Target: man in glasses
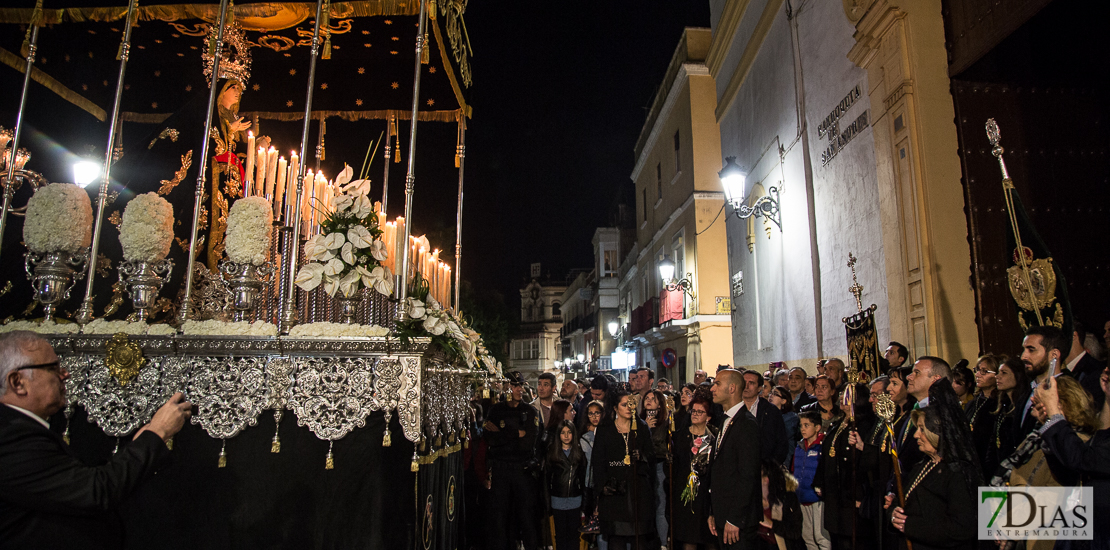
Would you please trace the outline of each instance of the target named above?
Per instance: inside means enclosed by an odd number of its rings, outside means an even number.
[[[75,457],[61,436],[49,429],[48,419],[65,405],[65,381],[69,376],[49,342],[33,332],[15,331],[0,336],[0,548],[118,548],[122,542],[121,523],[113,511],[138,485],[151,476],[169,453],[165,441],[179,431],[189,416],[192,405],[178,393],[156,412],[152,420],[138,431],[131,442],[119,450],[106,464],[96,467],[87,466]]]

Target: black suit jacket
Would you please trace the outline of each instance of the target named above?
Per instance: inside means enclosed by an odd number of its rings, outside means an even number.
[[[106,465],[91,468],[78,461],[60,436],[21,412],[0,403],[0,549],[118,548],[122,540],[121,522],[113,510],[145,479],[150,476],[169,452],[162,440],[151,432],[146,432],[116,453]]]
[[[1093,398],[1093,408],[1097,411],[1101,409],[1105,399],[1105,395],[1102,390],[1099,380],[1102,373],[1106,366],[1104,363],[1092,357],[1089,353],[1085,353],[1083,357],[1077,363],[1072,375]]]
[[[722,533],[726,521],[742,530],[755,530],[763,516],[760,454],[761,440],[758,427],[745,411],[738,411],[731,423],[721,436],[719,444],[715,449],[709,466],[710,512],[714,517],[718,533]]]
[[[757,404],[755,420],[760,431],[761,449],[761,459],[771,459],[777,463],[783,463],[789,451],[788,447],[784,421],[780,410],[764,398],[760,397]],[[747,412],[747,406],[743,405],[740,410]]]

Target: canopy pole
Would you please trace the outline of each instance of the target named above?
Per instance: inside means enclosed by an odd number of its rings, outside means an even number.
[[[392,140],[393,118],[395,115],[391,114],[387,122],[386,143],[384,151],[383,172],[383,184],[382,207],[381,211],[386,214],[388,219],[389,178],[390,172],[389,165],[392,149]]]
[[[15,169],[16,159],[23,123],[23,118],[31,75],[37,49],[37,42],[39,27],[32,22],[31,33],[24,71],[25,75],[23,83],[16,124],[13,133],[10,150],[10,156],[7,160],[7,172],[4,182],[2,209],[0,213],[0,247],[2,247],[2,239],[6,226],[7,217],[17,186],[15,178]]]
[[[459,116],[458,144],[456,155],[458,159],[458,196],[456,233],[454,306],[456,313],[461,313],[460,301],[461,279],[461,258],[462,252],[461,239],[463,214],[465,145],[466,115],[460,109]]]
[[[103,169],[103,179],[99,189],[90,250],[87,265],[86,287],[84,298],[75,318],[78,324],[85,325],[94,319],[93,305],[93,292],[102,227],[103,216],[107,201],[111,170],[115,155],[114,154],[117,129],[120,113],[121,100],[124,87],[125,72],[129,57],[129,52],[134,13],[137,6],[137,0],[130,0],[126,17],[124,33],[120,51],[120,65],[109,128],[108,142]]]
[[[295,283],[300,248],[299,239],[302,228],[300,224],[305,173],[308,136],[310,127],[316,66],[320,43],[320,33],[323,4],[324,0],[317,0],[314,29],[310,54],[310,61],[306,95],[306,103],[302,130],[300,156],[302,160],[298,168],[295,204],[293,208],[293,230],[287,234],[292,240],[289,253],[289,263],[286,270],[287,282],[280,323],[281,332],[285,334],[299,322],[299,316],[296,304],[296,293],[297,287]]]
[[[194,274],[193,263],[196,256],[197,234],[205,187],[210,138],[209,132],[212,122],[212,113],[217,93],[216,84],[219,79],[221,61],[224,44],[223,40],[228,0],[221,0],[219,15],[217,23],[218,27],[217,31],[206,116],[203,129],[201,133],[203,141],[201,146],[193,214],[192,219],[189,249],[185,268],[186,276],[183,299],[177,317],[179,328],[183,329],[184,323],[188,320],[191,303],[191,297]]]
[[[411,235],[412,221],[411,215],[412,207],[412,199],[415,179],[414,170],[416,146],[422,54],[425,44],[426,22],[426,0],[421,0],[421,5],[416,43],[414,66],[414,77],[409,149],[405,189],[405,229],[403,239],[403,250],[400,281],[396,297],[403,302],[407,298],[409,265],[411,260],[409,240]],[[399,319],[403,320],[406,316],[403,305],[398,310]]]

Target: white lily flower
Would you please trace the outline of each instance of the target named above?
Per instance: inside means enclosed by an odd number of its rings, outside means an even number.
[[[374,213],[372,201],[364,194],[358,196],[355,200],[353,205],[351,211],[356,217],[361,219]]]
[[[340,194],[336,199],[334,204],[334,208],[337,213],[341,212],[345,212],[349,210],[354,203],[354,197],[348,194]]]
[[[370,192],[371,180],[367,179],[360,179],[352,181],[344,188],[344,192],[357,196],[358,195],[366,195]]]
[[[336,177],[333,183],[337,187],[344,184],[348,183],[353,175],[353,170],[350,166],[345,164],[343,169]]]
[[[295,279],[295,284],[302,289],[306,291],[311,291],[320,285],[324,271],[324,265],[317,263],[308,263],[301,268]]]
[[[324,277],[324,290],[326,294],[330,297],[334,297],[335,294],[339,287],[339,277]]]
[[[354,250],[354,245],[350,242],[346,242],[341,248],[341,252],[340,256],[345,263],[349,265],[353,265],[357,262],[353,252]]]
[[[388,252],[385,243],[379,239],[370,243],[370,253],[376,260],[385,261],[388,257]]]
[[[357,292],[359,287],[360,275],[356,270],[351,270],[350,272],[339,280],[339,288],[344,297],[353,297]]]
[[[344,270],[346,266],[339,258],[333,258],[326,263],[323,267],[323,274],[329,277],[334,277],[340,275]]]
[[[372,235],[366,227],[361,225],[355,225],[348,230],[347,235],[348,241],[356,247],[360,249],[370,246],[375,242]],[[377,258],[380,260],[385,258]]]
[[[436,335],[442,335],[447,329],[447,324],[442,317],[434,315],[430,315],[425,318],[423,325],[424,329],[431,334]]]
[[[322,235],[315,235],[307,240],[304,247],[304,252],[306,259],[314,261],[327,261],[334,257],[334,254],[329,251],[325,243],[325,237]]]
[[[405,299],[404,307],[404,311],[407,316],[412,319],[420,319],[424,317],[426,313],[426,310],[424,302],[418,299],[411,297]]]
[[[436,299],[429,294],[426,300],[428,309],[432,311],[441,311],[442,307]]]
[[[336,233],[331,233],[326,236],[324,242],[328,250],[335,250],[341,248],[346,241],[343,233],[335,232]]]
[[[390,296],[393,292],[394,288],[394,282],[393,275],[389,269],[383,266],[379,266],[374,268],[371,274],[379,278],[374,282],[374,287],[377,292],[386,296]]]

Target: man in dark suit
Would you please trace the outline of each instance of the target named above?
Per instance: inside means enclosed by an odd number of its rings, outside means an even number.
[[[742,397],[743,403],[741,409],[747,413],[757,424],[760,434],[761,459],[770,459],[777,463],[783,463],[789,451],[788,447],[784,421],[780,410],[764,398],[760,397],[759,393],[763,380],[756,371],[748,370],[743,373],[744,387],[742,391]]]
[[[47,419],[66,405],[64,381],[70,376],[48,342],[33,332],[14,331],[0,337],[0,548],[118,548],[122,541],[121,524],[114,510],[141,482],[151,476],[158,465],[170,453],[164,442],[178,432],[189,415],[191,405],[178,393],[157,411],[150,423],[140,429],[130,444],[120,450],[104,466],[90,467],[80,462],[58,434],[50,430]]]
[[[1087,331],[1084,325],[1078,321],[1074,321],[1071,347],[1067,356],[1063,361],[1067,370],[1093,398],[1092,406],[1096,411],[1101,410],[1105,397],[1099,379],[1106,365],[1087,352],[1083,345],[1087,335]]]
[[[724,407],[726,417],[709,465],[710,514],[708,520],[710,530],[720,541],[722,550],[743,550],[756,548],[759,541],[757,530],[763,516],[760,453],[761,441],[758,427],[748,414],[741,412],[743,379],[739,371],[731,369],[720,369],[712,387],[714,402]]]
[[[792,397],[794,410],[799,411],[803,407],[811,403],[816,402],[816,399],[805,391],[805,384],[807,376],[806,371],[800,367],[794,367],[790,369],[787,380],[787,387],[790,392]]]

